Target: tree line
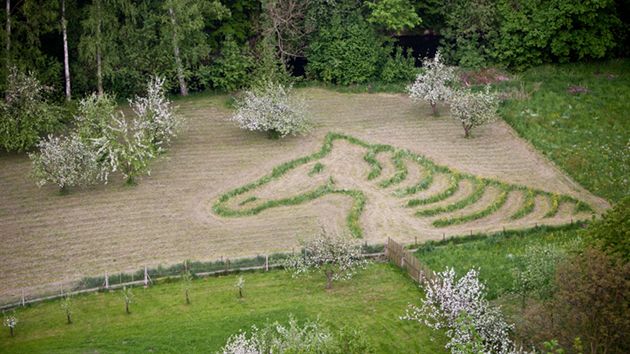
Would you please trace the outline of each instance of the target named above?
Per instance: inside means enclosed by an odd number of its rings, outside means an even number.
[[[187,95],[189,91],[212,89],[236,90],[248,85],[253,78],[271,76],[290,79],[292,59],[307,58],[306,76],[311,79],[345,85],[376,79],[391,81],[413,79],[414,60],[410,54],[394,48],[395,35],[429,32],[443,34],[441,50],[450,64],[473,68],[497,64],[518,70],[540,63],[598,59],[613,56],[622,56],[628,52],[628,2],[623,0],[576,1],[472,0],[237,0],[233,1],[205,0],[6,0],[3,56],[7,64],[0,73],[0,85],[4,85],[12,64],[24,71],[33,71],[42,84],[56,89],[48,94],[58,102],[91,93],[109,91],[121,97],[131,97],[142,92],[150,75],[166,76],[166,91]]]

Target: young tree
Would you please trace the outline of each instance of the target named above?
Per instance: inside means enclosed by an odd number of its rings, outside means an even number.
[[[124,298],[126,306],[126,313],[129,314],[130,314],[129,304],[130,305],[132,303],[133,295],[131,287],[129,287],[123,286],[123,289],[122,294]]]
[[[294,276],[306,274],[314,270],[323,272],[327,280],[326,289],[330,291],[332,280],[349,280],[356,272],[358,268],[364,268],[368,262],[361,257],[361,246],[353,243],[351,237],[344,234],[337,236],[329,235],[322,226],[322,231],[318,234],[306,239],[299,239],[299,243],[306,250],[304,255],[299,254],[286,260],[285,266],[294,271]]]
[[[54,137],[49,135],[47,139],[42,139],[38,145],[40,149],[40,153],[28,153],[33,163],[31,176],[40,180],[36,183],[40,187],[49,182],[59,185],[62,194],[67,193],[67,186],[79,186],[84,187],[95,183],[100,180],[106,180],[107,172],[107,168],[99,162],[99,154],[90,145],[86,144],[77,136],[63,137],[64,138]]]
[[[15,150],[19,152],[28,149],[37,144],[41,133],[52,132],[57,126],[61,116],[61,112],[58,108],[48,104],[41,94],[49,88],[42,85],[32,72],[25,74],[13,66],[8,77],[4,101],[0,103],[0,146],[8,151]]]
[[[61,306],[64,310],[66,314],[67,318],[67,324],[71,324],[71,317],[70,317],[74,306],[74,302],[72,296],[68,294],[67,294],[62,301]]]
[[[239,292],[239,298],[243,298],[242,294],[242,290],[244,286],[244,281],[242,276],[239,276],[237,284],[234,286],[238,288]]]
[[[423,304],[421,308],[411,305],[404,319],[419,321],[436,330],[443,328],[448,329],[446,333],[451,340],[447,345],[453,354],[458,354],[461,347],[471,343],[483,345],[483,353],[512,353],[514,348],[513,342],[509,339],[509,332],[514,327],[505,322],[500,312],[500,308],[492,307],[486,299],[485,285],[479,281],[477,270],[471,269],[463,278],[457,279],[453,268],[437,274],[439,278],[432,280],[425,288],[426,298],[422,300]],[[474,340],[477,335],[481,338],[480,342]],[[474,328],[474,336],[471,329]]]
[[[562,250],[550,245],[544,247],[538,246],[528,246],[522,258],[523,264],[523,268],[518,268],[514,269],[514,291],[522,297],[522,307],[525,307],[526,297],[530,294],[537,299],[545,301],[550,300],[556,291],[556,285],[554,280],[556,271],[558,264],[566,260],[566,255]]]
[[[189,293],[192,289],[193,281],[193,279],[188,270],[187,271],[187,268],[182,276],[182,289],[185,293],[186,300],[186,304],[189,305],[190,304],[189,297]]]
[[[441,53],[438,51],[433,59],[424,58],[423,63],[422,72],[418,75],[414,84],[407,86],[405,90],[409,93],[409,97],[415,102],[422,101],[428,101],[432,107],[434,117],[436,114],[436,105],[438,101],[449,100],[453,94],[453,85],[457,79],[456,68],[445,65],[443,61]]]
[[[14,327],[17,325],[18,321],[14,315],[14,313],[13,311],[13,315],[7,315],[3,310],[4,320],[4,326],[9,327],[10,329],[10,336],[12,337],[14,336],[13,331]]]
[[[261,88],[254,88],[244,93],[242,98],[238,99],[236,102],[237,111],[230,120],[237,122],[241,129],[265,131],[269,132],[270,139],[278,135],[283,137],[289,134],[293,135],[309,132],[312,128],[310,118],[307,114],[307,109],[305,101],[292,94],[292,86],[286,87],[269,82]]]
[[[461,121],[465,132],[465,136],[469,137],[470,130],[474,127],[490,123],[497,119],[497,111],[500,102],[497,95],[490,92],[490,85],[487,85],[485,90],[474,93],[468,88],[461,89],[454,93],[451,100],[451,112],[453,117]]]

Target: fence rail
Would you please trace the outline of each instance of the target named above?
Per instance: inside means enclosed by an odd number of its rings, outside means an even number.
[[[399,244],[389,237],[386,244],[386,256],[401,268],[406,269],[409,276],[420,284],[427,280],[431,281],[439,278],[429,267],[423,264],[420,260],[413,256],[413,250],[407,250],[400,244]]]

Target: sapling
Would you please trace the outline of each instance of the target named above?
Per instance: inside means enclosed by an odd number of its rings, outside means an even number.
[[[183,275],[182,276],[182,289],[185,293],[186,299],[186,305],[190,304],[189,297],[189,291],[192,290],[192,280],[193,282],[192,276],[188,270],[186,269]]]
[[[132,303],[133,295],[131,287],[127,288],[126,286],[123,286],[123,292],[122,292],[126,305],[126,313],[129,314],[130,314],[129,305]]]
[[[244,280],[242,276],[239,276],[237,284],[236,283],[235,287],[238,287],[239,291],[239,298],[243,298],[242,293],[242,289],[244,285]]]
[[[4,318],[4,326],[6,326],[10,328],[10,336],[12,337],[14,336],[13,331],[14,327],[17,325],[18,321],[14,315],[14,310],[12,315],[7,315],[3,310]]]
[[[65,295],[62,301],[61,306],[64,310],[66,314],[67,318],[67,324],[71,324],[71,314],[73,309],[74,303],[72,296],[68,294],[66,295]]]

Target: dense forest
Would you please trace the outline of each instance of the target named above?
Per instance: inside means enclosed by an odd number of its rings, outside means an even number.
[[[417,58],[431,53],[405,50],[422,36],[433,37],[450,63],[472,69],[494,66],[514,71],[549,62],[586,61],[628,55],[629,0],[595,0],[586,2],[573,0],[278,0],[130,0],[6,0],[6,29],[1,31],[4,48],[2,55],[6,62],[0,70],[0,88],[6,89],[8,74],[15,65],[21,72],[32,71],[41,84],[52,89],[45,91],[46,99],[59,103],[82,97],[92,92],[111,92],[121,99],[143,92],[150,75],[166,76],[166,91],[178,94],[211,89],[233,91],[250,85],[253,80],[270,79],[281,82],[296,80],[295,72],[305,79],[346,85],[374,80],[391,82],[412,79]]]

